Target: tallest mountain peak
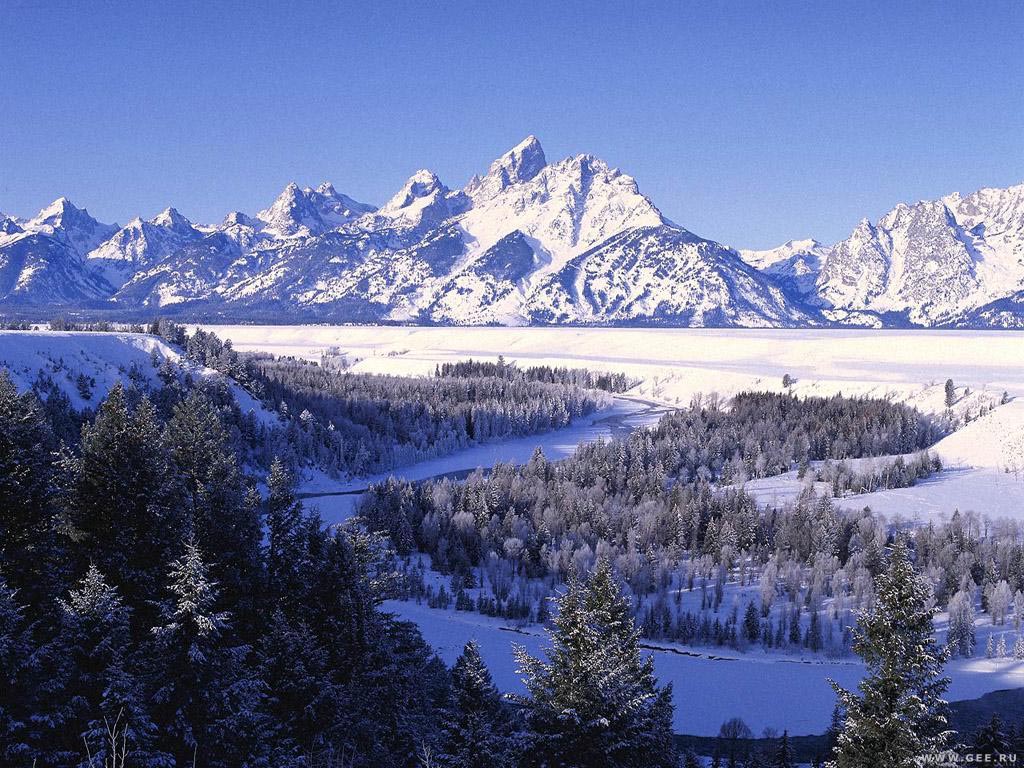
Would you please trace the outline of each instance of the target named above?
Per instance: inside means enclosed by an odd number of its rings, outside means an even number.
[[[500,178],[503,187],[518,182],[528,181],[537,175],[547,164],[546,158],[542,147],[538,139],[531,134],[514,147],[492,163],[487,175]]]

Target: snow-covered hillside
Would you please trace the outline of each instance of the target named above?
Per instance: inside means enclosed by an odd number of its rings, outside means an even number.
[[[35,331],[0,331],[0,369],[8,372],[20,389],[29,389],[41,374],[49,377],[68,397],[76,410],[96,407],[117,382],[127,383],[135,377],[158,388],[161,384],[157,376],[160,363],[169,360],[183,367],[195,376],[222,376],[211,369],[198,367],[186,360],[180,353],[156,336],[133,333]],[[261,421],[275,421],[276,417],[240,386],[228,380],[242,413],[253,412]]]

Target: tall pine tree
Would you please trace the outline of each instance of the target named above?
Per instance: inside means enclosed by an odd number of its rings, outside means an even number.
[[[50,494],[53,477],[53,439],[37,398],[31,393],[19,395],[16,386],[5,369],[0,374],[0,570],[5,574],[10,588],[18,591],[21,603],[32,610],[51,606],[60,592],[65,560],[59,548],[55,509]]]
[[[838,768],[874,768],[880,764],[897,768],[913,768],[924,755],[941,750],[948,740],[946,704],[941,697],[950,681],[941,674],[947,654],[937,643],[934,634],[930,584],[914,568],[905,538],[898,536],[892,548],[887,568],[876,578],[876,601],[858,620],[854,650],[865,662],[867,674],[859,685],[860,696],[833,683],[846,717],[834,753],[834,765]]]
[[[510,718],[504,707],[475,641],[469,641],[452,669],[453,712],[444,729],[438,753],[438,764],[444,768],[499,768],[514,764]]]
[[[532,657],[520,646],[515,653],[529,695],[518,700],[525,710],[528,734],[524,764],[544,768],[582,768],[592,766],[675,766],[672,732],[671,686],[657,687],[651,658],[640,656],[639,632],[634,626],[627,600],[622,594],[606,560],[601,560],[588,581],[571,576],[566,593],[560,598],[546,661]]]

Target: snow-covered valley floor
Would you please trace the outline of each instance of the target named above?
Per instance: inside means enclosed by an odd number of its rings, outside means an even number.
[[[1024,517],[1024,332],[823,330],[539,328],[442,328],[343,326],[203,326],[244,349],[319,360],[323,354],[344,355],[356,371],[428,376],[438,364],[470,358],[494,359],[501,355],[522,365],[561,365],[627,373],[642,381],[629,395],[671,406],[687,405],[694,396],[716,393],[724,397],[746,390],[790,391],[798,395],[866,395],[898,399],[934,415],[946,411],[944,383],[952,378],[957,391],[952,411],[973,421],[933,447],[948,470],[914,487],[854,497],[846,503],[908,518],[949,515],[957,508],[995,516]],[[463,454],[396,472],[413,480],[502,460],[515,461],[541,443],[552,457],[587,435],[567,432],[536,439],[479,447]],[[794,475],[754,482],[747,486],[765,501],[793,496],[800,489]],[[304,491],[336,490],[318,481]],[[326,518],[335,514],[324,500]],[[786,373],[795,381],[783,388]]]
[[[821,734],[828,727],[836,695],[827,680],[832,679],[847,688],[855,687],[864,669],[855,657],[831,660],[816,656],[766,654],[756,649],[744,654],[725,648],[697,649],[645,641],[646,648],[661,645],[667,650],[652,650],[659,680],[672,683],[675,706],[674,730],[683,734],[716,736],[723,721],[739,716],[759,735],[765,727],[788,729],[791,735]],[[413,602],[388,601],[383,608],[417,624],[425,637],[447,664],[453,664],[467,641],[475,638],[498,686],[507,691],[523,692],[513,656],[513,644],[520,644],[536,657],[547,644],[543,631],[537,626],[517,627],[510,622],[473,613],[434,609]],[[974,699],[990,691],[1024,687],[1024,661],[976,659],[957,659],[946,666],[952,682],[947,696],[951,700]]]

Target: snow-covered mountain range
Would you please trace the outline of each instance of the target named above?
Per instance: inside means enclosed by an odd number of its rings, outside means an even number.
[[[289,184],[272,204],[252,217],[235,211],[217,225],[195,225],[171,207],[151,220],[134,219],[123,227],[102,224],[62,197],[28,221],[0,214],[0,311],[27,313],[59,309],[128,316],[160,314],[206,317],[455,324],[580,324],[785,327],[834,325],[1024,326],[1024,185],[897,207],[873,224],[864,220],[846,240],[828,248],[813,240],[794,240],[769,251],[740,251],[696,235],[667,219],[629,176],[588,154],[549,163],[537,138],[529,136],[461,189],[450,189],[432,171],[419,170],[380,209],[358,202],[326,183],[312,189]]]

